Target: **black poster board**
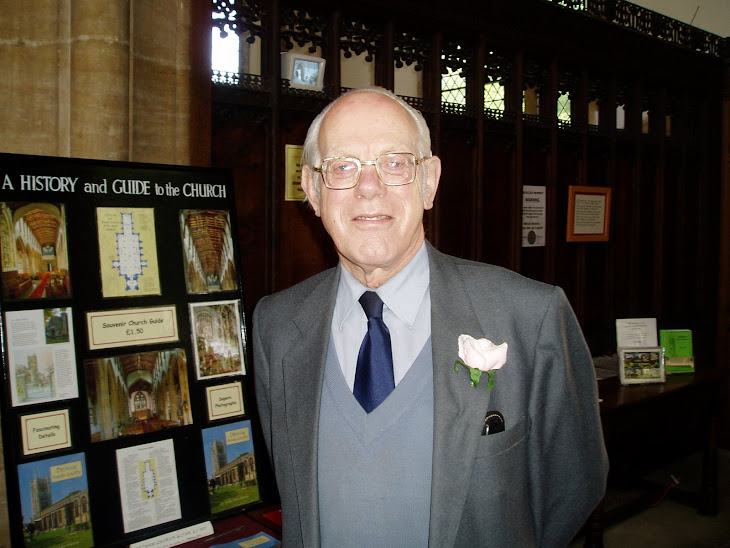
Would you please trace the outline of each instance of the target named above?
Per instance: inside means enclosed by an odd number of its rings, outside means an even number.
[[[254,409],[242,285],[242,268],[236,243],[235,206],[231,176],[228,170],[0,154],[0,229],[2,233],[2,291],[0,295],[0,321],[2,325],[2,431],[12,545],[32,547],[40,535],[76,536],[88,545],[90,522],[94,546],[128,545],[254,505],[259,501],[250,420]],[[240,495],[228,502],[214,501],[211,486],[229,487]],[[225,499],[225,489],[214,494]]]

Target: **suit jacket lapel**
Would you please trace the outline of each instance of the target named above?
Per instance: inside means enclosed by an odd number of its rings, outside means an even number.
[[[291,319],[301,334],[284,358],[284,385],[289,445],[296,486],[304,546],[315,546],[319,544],[319,523],[317,477],[317,451],[319,414],[325,363],[331,331],[331,323],[339,279],[339,269],[333,269],[332,274],[319,285],[304,302],[298,314]]]
[[[434,437],[429,546],[450,546],[454,544],[467,493],[470,487],[471,469],[483,420],[488,409],[489,393],[482,384],[475,388],[470,385],[468,371],[460,365],[458,373],[454,371],[454,365],[458,357],[458,336],[465,333],[479,339],[486,336],[475,312],[462,278],[454,264],[429,245],[431,313],[432,319],[432,342],[434,385]]]

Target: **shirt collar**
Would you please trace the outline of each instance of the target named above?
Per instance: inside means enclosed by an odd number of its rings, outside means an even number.
[[[376,291],[387,307],[393,313],[410,328],[414,323],[430,280],[428,256],[425,241],[409,263]],[[340,278],[333,320],[338,329],[342,329],[344,323],[348,316],[355,308],[360,306],[358,300],[362,294],[370,289],[359,282],[340,264]]]

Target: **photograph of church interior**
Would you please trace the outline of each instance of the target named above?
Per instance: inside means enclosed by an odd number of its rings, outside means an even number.
[[[91,441],[96,442],[122,436],[136,435],[191,424],[192,420],[185,351],[179,349],[148,352],[88,360],[84,363]]]
[[[455,0],[365,0],[351,4],[327,0],[111,0],[62,0],[37,4],[0,3],[0,153],[230,169],[235,193],[233,220],[208,210],[181,212],[179,232],[189,250],[187,274],[191,294],[233,287],[240,272],[245,298],[241,312],[249,328],[254,307],[264,296],[289,287],[338,263],[333,243],[301,193],[287,149],[301,145],[317,112],[348,89],[377,85],[391,90],[422,113],[430,127],[433,153],[441,158],[442,175],[434,207],[424,214],[426,238],[438,250],[458,257],[497,265],[563,289],[576,315],[596,366],[601,420],[610,465],[606,495],[570,546],[730,546],[730,345],[730,3],[726,0]],[[89,364],[78,363],[81,398],[88,398],[91,437],[100,440],[191,424],[187,383],[195,384],[194,360],[152,353]],[[29,300],[85,290],[68,281],[63,207],[5,202],[0,191],[3,252],[11,241],[19,263],[11,279],[2,278],[4,298]],[[693,372],[668,374],[663,383],[621,384],[618,372],[617,319],[655,318],[657,330],[692,330]],[[605,231],[592,238],[574,238],[571,195],[592,188],[608,193]],[[263,439],[256,434],[256,474],[264,508],[276,508],[278,497]],[[540,190],[545,207],[532,235],[522,230],[525,187]],[[10,546],[9,512],[17,503],[0,473],[0,547]],[[95,516],[92,502],[93,529],[104,528],[105,515]],[[293,53],[314,64],[290,67]],[[255,402],[245,403],[257,433]],[[4,468],[16,448],[3,447]],[[231,241],[240,249],[235,265]]]
[[[188,293],[205,293],[211,291],[233,290],[237,288],[237,270],[234,259],[231,227],[228,212],[217,210],[181,210],[180,217],[183,245],[185,252],[185,274]]]
[[[69,296],[70,288],[65,226],[65,209],[63,204],[31,203],[4,203],[0,204],[0,225],[2,232],[3,265],[7,265],[2,278],[2,291],[5,298],[13,299],[61,298]]]

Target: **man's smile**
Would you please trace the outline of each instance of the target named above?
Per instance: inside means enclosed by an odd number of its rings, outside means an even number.
[[[375,215],[371,216],[361,215],[356,217],[355,218],[356,221],[379,221],[389,219],[393,218],[387,215]]]

